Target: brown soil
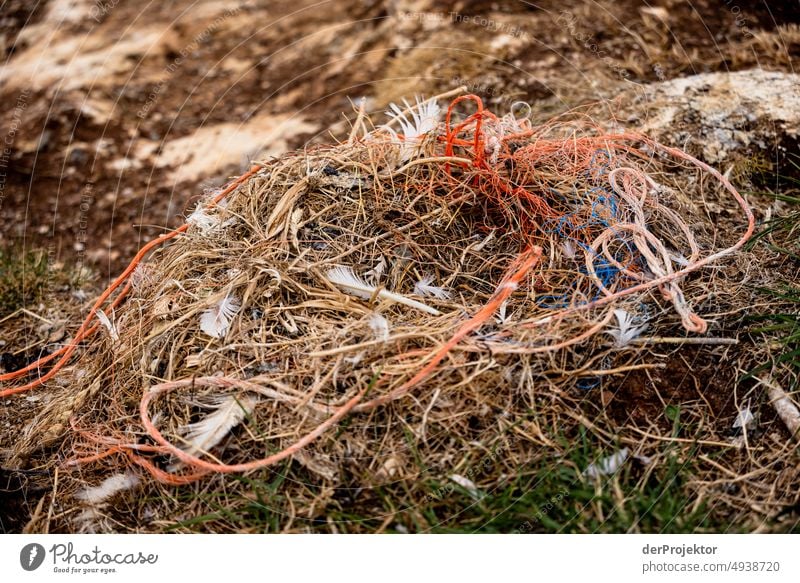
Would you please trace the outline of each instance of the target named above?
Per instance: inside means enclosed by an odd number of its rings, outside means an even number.
[[[225,122],[244,123],[258,113],[300,115],[322,131],[349,109],[347,98],[373,94],[375,108],[414,92],[435,93],[465,82],[494,105],[524,99],[546,112],[620,91],[619,75],[624,71],[630,81],[643,82],[712,70],[731,70],[753,66],[788,69],[798,46],[790,45],[773,54],[750,47],[732,12],[714,2],[659,2],[649,11],[639,2],[608,3],[446,2],[399,3],[397,7],[345,0],[306,10],[310,2],[270,2],[268,7],[255,3],[226,18],[224,9],[183,12],[191,2],[154,6],[140,14],[138,3],[120,2],[97,22],[89,18],[61,26],[54,43],[82,34],[102,46],[114,46],[121,27],[131,23],[130,35],[155,28],[162,36],[147,48],[133,47],[100,83],[90,74],[65,88],[54,79],[20,81],[1,91],[5,103],[15,104],[21,95],[26,103],[10,153],[0,236],[7,243],[18,239],[30,247],[50,247],[57,259],[82,260],[105,275],[115,274],[141,243],[180,221],[185,208],[207,187],[217,185],[246,166],[246,161],[218,168],[217,172],[176,182],[166,166],[153,164],[153,151],[139,158],[135,149],[145,143],[157,153],[171,140],[192,135],[197,129]],[[35,37],[14,40],[19,29],[40,24],[50,4],[12,2],[1,32],[10,64],[36,50]],[[743,13],[750,31],[771,31],[800,19],[788,4],[772,3]],[[314,132],[291,136],[282,147],[300,147]],[[558,17],[565,9],[576,17],[572,29],[559,24]],[[8,108],[0,118],[0,127],[6,135],[14,116]],[[508,46],[491,46],[506,31]],[[660,6],[669,12],[666,24],[658,21]],[[177,58],[181,60],[172,72],[164,73]],[[498,22],[496,32],[482,22]],[[148,106],[148,99],[157,88],[157,98]],[[93,109],[112,108],[100,116]]]

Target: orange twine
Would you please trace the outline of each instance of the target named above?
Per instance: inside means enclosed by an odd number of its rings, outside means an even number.
[[[153,424],[148,409],[153,400],[164,394],[200,384],[248,387],[246,382],[228,378],[210,377],[176,380],[153,386],[142,395],[139,410],[143,427],[157,445],[123,443],[119,440],[93,435],[73,427],[76,432],[107,449],[88,456],[72,458],[67,465],[76,465],[96,461],[117,453],[123,454],[134,464],[138,465],[160,482],[172,485],[186,484],[212,473],[244,472],[269,466],[289,457],[322,435],[349,413],[370,410],[401,397],[430,377],[450,351],[468,335],[481,327],[521,284],[532,268],[540,261],[543,252],[540,247],[530,244],[513,263],[492,297],[475,315],[461,325],[449,340],[421,360],[428,361],[409,381],[381,396],[362,403],[369,387],[361,390],[311,431],[291,445],[268,457],[244,463],[230,464],[211,462],[190,454],[170,443]],[[530,216],[523,217],[523,233],[528,241],[534,237],[526,228],[537,228],[531,217],[550,218],[560,216],[545,200],[521,186],[511,184],[486,162],[483,120],[498,121],[494,114],[484,109],[482,100],[477,95],[464,95],[453,100],[448,107],[445,120],[444,155],[453,158],[456,147],[471,148],[472,169],[462,164],[462,168],[475,172],[475,183],[479,191],[505,209],[504,196],[519,201]],[[711,167],[682,151],[662,145],[639,134],[626,133],[573,140],[576,156],[588,148],[611,144],[633,151],[630,142],[639,142],[693,164],[716,178],[731,194],[744,211],[748,221],[747,231],[733,246],[702,259],[692,261],[680,271],[664,273],[645,282],[640,274],[627,272],[642,283],[614,292],[601,287],[605,295],[597,300],[561,310],[527,326],[540,326],[576,312],[601,306],[628,295],[658,287],[679,307],[685,328],[697,332],[704,332],[707,324],[698,315],[688,312],[675,281],[741,248],[754,232],[754,217],[746,202],[727,179]],[[156,238],[142,247],[125,270],[101,294],[72,340],[56,352],[40,359],[20,370],[0,376],[0,381],[14,380],[60,356],[55,365],[44,375],[24,385],[0,391],[1,398],[33,389],[55,376],[66,364],[81,342],[97,330],[98,324],[90,325],[95,314],[117,288],[123,284],[149,251],[188,229],[185,225]],[[174,456],[189,467],[189,473],[175,473],[164,471],[138,452],[149,452]],[[530,145],[525,153],[532,171],[535,156],[561,149],[565,141],[543,140]],[[451,126],[453,108],[464,100],[476,103],[477,111],[455,126]],[[557,349],[582,340],[597,332],[611,317],[610,312],[601,322],[575,337],[553,346],[539,347],[536,351]],[[255,166],[235,180],[209,204],[215,204],[260,170]],[[612,184],[622,195],[636,198],[631,182],[622,180],[622,185]],[[507,152],[506,142],[533,135],[533,129],[502,137],[501,141]],[[601,250],[608,235],[601,232],[591,244],[595,251]],[[130,289],[129,282],[110,306],[118,307]],[[472,140],[457,137],[474,123]],[[640,236],[649,241],[648,235],[633,228]],[[444,166],[449,176],[451,171],[449,162]],[[594,267],[587,263],[591,275]]]

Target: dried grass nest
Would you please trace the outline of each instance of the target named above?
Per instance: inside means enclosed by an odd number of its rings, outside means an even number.
[[[308,148],[259,165],[243,179],[203,201],[174,239],[129,270],[124,298],[97,314],[103,325],[84,339],[77,358],[59,374],[60,393],[18,444],[19,452],[67,433],[61,450],[66,467],[110,475],[125,468],[171,486],[209,478],[214,474],[247,472],[291,457],[323,484],[338,484],[345,471],[366,486],[388,480],[410,455],[410,443],[431,459],[452,456],[452,449],[465,440],[478,440],[487,448],[503,437],[521,416],[555,394],[565,394],[644,361],[642,334],[684,327],[693,333],[705,333],[714,291],[724,285],[707,266],[737,249],[752,232],[752,214],[728,181],[707,165],[637,134],[604,132],[583,110],[534,127],[527,118],[493,115],[473,95],[453,99],[443,117],[436,99],[393,110],[388,125],[372,127],[362,108],[349,140],[335,145]],[[699,207],[706,196],[738,203],[744,216],[741,238],[720,250],[719,235]]]

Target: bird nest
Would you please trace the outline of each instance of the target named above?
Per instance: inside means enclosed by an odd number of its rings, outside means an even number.
[[[361,108],[348,140],[334,145],[312,147],[260,164],[201,203],[182,227],[151,242],[100,298],[72,342],[48,359],[53,366],[43,377],[22,385],[5,385],[4,396],[48,383],[66,385],[19,444],[19,449],[62,437],[63,466],[112,473],[125,467],[135,475],[173,485],[208,479],[212,475],[249,472],[291,458],[322,483],[336,483],[355,468],[362,486],[394,475],[384,460],[407,460],[420,447],[433,460],[465,439],[491,443],[542,398],[588,388],[625,367],[635,367],[652,335],[682,327],[691,334],[707,333],[702,308],[717,284],[711,265],[741,247],[752,231],[752,214],[725,177],[681,151],[661,145],[639,134],[604,131],[584,112],[574,112],[538,126],[523,116],[493,114],[474,96],[460,96],[441,113],[436,99],[392,109],[388,124],[375,127]],[[743,213],[742,236],[721,249],[713,227],[695,203],[707,196],[725,197]]]

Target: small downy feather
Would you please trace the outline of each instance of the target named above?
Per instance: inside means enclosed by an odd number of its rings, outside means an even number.
[[[102,325],[104,327],[107,329],[111,338],[114,343],[120,343],[120,337],[118,331],[116,327],[110,320],[107,315],[103,311],[98,309],[95,313],[95,315]]]
[[[441,111],[439,105],[434,101],[425,102],[417,96],[415,106],[412,106],[404,99],[405,110],[393,103],[390,104],[390,109],[386,112],[393,120],[398,122],[401,127],[403,135],[401,140],[396,131],[387,126],[383,126],[392,134],[393,142],[401,146],[401,156],[404,161],[413,157],[417,152],[422,136],[437,128]]]
[[[223,338],[227,333],[233,318],[238,312],[241,306],[239,301],[235,296],[227,295],[205,311],[201,316],[200,321],[201,330],[208,335],[214,338]]]
[[[502,325],[507,323],[510,319],[510,315],[507,314],[508,304],[508,299],[499,306],[495,320],[498,324]]]
[[[101,526],[102,514],[98,507],[93,505],[83,508],[79,513],[73,514],[71,531],[76,534],[97,534],[103,531],[103,527]]]
[[[471,497],[475,499],[479,499],[483,497],[482,493],[474,482],[468,478],[465,477],[458,474],[449,475],[449,479],[463,488],[468,492]]]
[[[676,252],[669,254],[670,259],[676,263],[680,267],[686,267],[689,265],[689,261],[683,254]]]
[[[374,313],[369,320],[369,325],[376,338],[376,339],[384,341],[388,340],[390,332],[390,325],[388,320],[382,315],[378,313]]]
[[[431,285],[433,281],[433,276],[429,275],[425,276],[416,283],[414,287],[414,294],[425,297],[428,296],[443,300],[449,299],[451,296],[450,292],[443,287]]]
[[[385,257],[381,256],[379,262],[371,269],[365,273],[365,278],[375,284],[379,284],[386,269],[387,265]]]
[[[748,428],[752,425],[755,420],[755,418],[749,406],[747,406],[744,408],[739,410],[732,427],[735,429],[743,429]]]
[[[186,221],[189,225],[196,227],[202,235],[208,235],[219,229],[222,225],[221,218],[217,215],[210,214],[205,204],[201,203],[197,207],[187,218]]]
[[[228,434],[234,428],[252,413],[257,401],[251,397],[217,396],[209,406],[214,410],[199,421],[182,427],[181,433],[188,443],[182,449],[191,455],[196,455],[203,452],[207,452],[221,442]]]
[[[584,470],[583,475],[592,479],[616,473],[628,458],[629,454],[628,448],[624,448],[611,455],[601,459],[596,462],[591,464]]]
[[[614,314],[617,320],[617,327],[605,331],[605,333],[611,335],[615,340],[615,347],[625,347],[633,340],[639,336],[647,327],[646,323],[638,326],[634,325],[635,316],[623,309],[615,309]]]
[[[101,504],[115,495],[120,492],[131,489],[139,483],[139,478],[134,474],[127,473],[123,474],[116,474],[109,477],[96,487],[87,487],[76,494],[76,498],[93,506]]]
[[[153,282],[153,278],[150,267],[146,264],[139,264],[131,274],[130,279],[131,286],[136,293],[140,292],[147,286]]]
[[[329,270],[326,275],[327,279],[347,293],[365,299],[369,299],[375,296],[408,306],[425,312],[434,315],[440,315],[439,311],[423,303],[393,292],[368,284],[360,277],[353,272],[352,268],[345,266],[338,266]]]

